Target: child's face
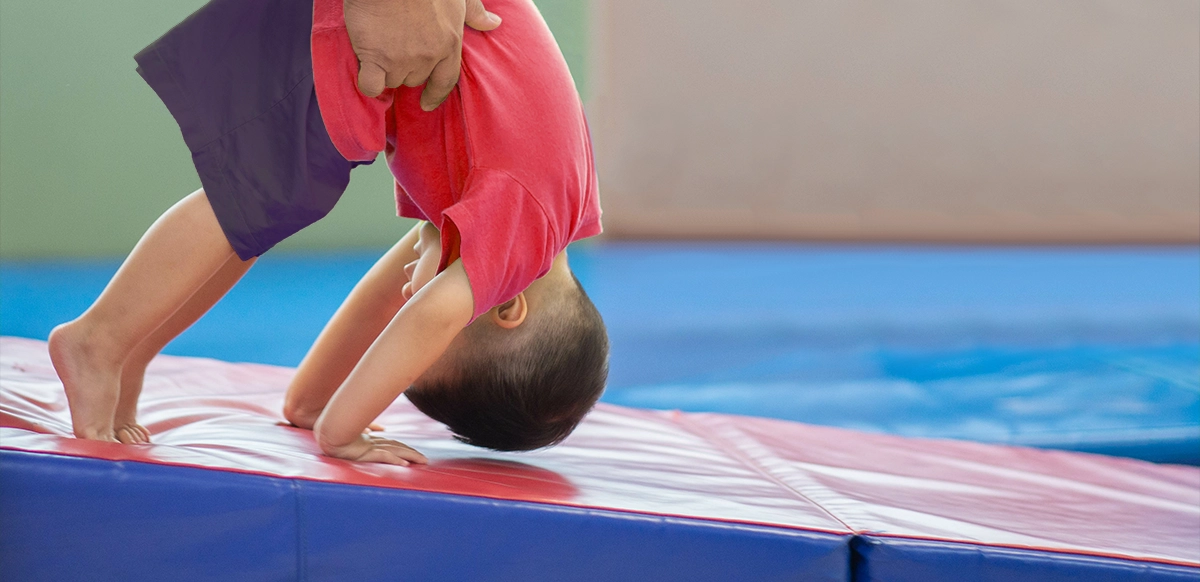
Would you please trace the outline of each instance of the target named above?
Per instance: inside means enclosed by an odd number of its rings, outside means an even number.
[[[408,300],[433,279],[441,258],[441,246],[440,233],[430,222],[422,222],[419,231],[419,237],[414,246],[418,258],[404,266],[404,272],[408,279],[402,290],[403,297]]]

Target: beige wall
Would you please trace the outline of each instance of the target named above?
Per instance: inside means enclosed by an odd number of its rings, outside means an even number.
[[[617,237],[737,237],[810,239],[1059,242],[1200,242],[1200,3],[1195,0],[1117,1],[917,0],[884,2],[792,0],[592,0],[591,115],[608,234]]]

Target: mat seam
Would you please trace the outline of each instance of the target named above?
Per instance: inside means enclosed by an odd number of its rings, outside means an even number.
[[[850,535],[856,536],[862,533],[848,524],[828,509],[803,493],[782,480],[763,466],[744,454],[733,444],[713,434],[707,434],[698,430],[690,421],[680,414],[671,414],[669,420],[691,434],[697,436],[738,459],[742,464],[816,507],[829,517],[844,527]]]
[[[308,578],[306,563],[307,554],[306,539],[306,525],[302,501],[303,489],[298,481],[289,479],[289,483],[293,492],[296,521],[296,578],[298,582],[307,582]]]

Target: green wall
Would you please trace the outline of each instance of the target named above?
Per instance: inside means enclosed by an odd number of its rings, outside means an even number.
[[[127,253],[154,219],[170,205],[199,186],[187,150],[168,111],[136,73],[132,55],[200,6],[204,0],[0,0],[0,259],[121,255]],[[383,163],[355,170],[349,189],[331,215],[280,245],[284,249],[319,249],[390,245],[406,229],[406,221],[395,217],[390,177]],[[556,36],[583,92],[586,21],[584,0],[538,0],[538,4]]]

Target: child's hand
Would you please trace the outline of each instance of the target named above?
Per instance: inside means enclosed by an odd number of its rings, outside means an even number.
[[[310,418],[311,419],[305,420],[298,417],[296,419],[285,422],[277,423],[282,426],[291,426],[308,430],[312,430],[317,418],[320,415],[315,415]],[[372,432],[381,432],[385,430],[385,427],[377,423],[370,423],[363,433]]]
[[[381,437],[363,434],[346,445],[336,446],[321,443],[321,447],[327,455],[348,460],[384,463],[406,466],[410,463],[426,464],[428,461],[424,455],[402,443]]]
[[[410,299],[436,276],[442,252],[440,233],[430,222],[422,222],[419,226],[418,239],[412,248],[418,258],[405,265],[403,271],[408,281],[402,288],[402,295],[406,301]]]

